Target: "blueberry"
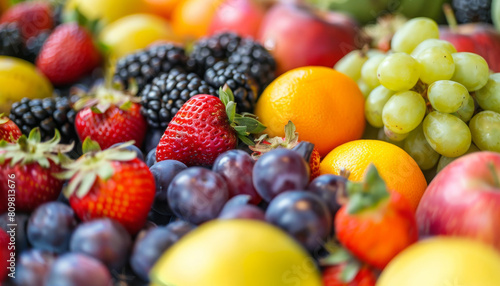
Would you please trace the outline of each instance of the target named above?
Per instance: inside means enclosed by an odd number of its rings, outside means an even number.
[[[125,149],[136,152],[137,156],[137,158],[144,162],[144,156],[142,152],[139,148],[134,145],[132,145],[125,148]],[[124,144],[122,143],[117,143],[109,147],[112,148],[113,148],[119,145]]]
[[[74,212],[72,208],[60,202],[51,202],[40,205],[32,214],[28,222],[27,231],[27,235],[30,243],[37,249],[49,251],[57,253],[62,253],[68,251],[70,238],[77,224]]]
[[[156,148],[153,149],[147,153],[146,159],[146,163],[149,168],[151,168],[154,164],[158,163],[156,161]]]
[[[56,258],[55,255],[49,252],[33,249],[24,252],[20,255],[17,268],[16,278],[13,280],[16,286],[44,286],[44,281],[48,275],[53,262]]]
[[[169,207],[167,194],[168,188],[174,177],[182,171],[188,168],[186,165],[178,161],[174,160],[164,160],[153,165],[150,170],[153,175],[155,179],[156,191],[155,199],[153,204],[152,209],[160,214],[164,215],[168,215],[172,213]]]
[[[49,286],[112,286],[113,284],[111,275],[106,266],[96,259],[86,255],[78,253],[68,253],[56,259],[53,264],[46,280],[45,285]]]

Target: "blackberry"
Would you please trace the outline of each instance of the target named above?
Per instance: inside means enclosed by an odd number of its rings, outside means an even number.
[[[258,86],[254,79],[243,72],[238,71],[238,66],[224,62],[219,62],[207,70],[204,77],[205,81],[217,90],[227,84],[234,94],[236,105],[237,113],[248,112],[252,113],[257,99],[258,91]]]
[[[453,0],[452,5],[455,12],[456,18],[458,23],[470,23],[479,22],[492,23],[491,12],[491,8],[492,0]]]
[[[74,126],[74,121],[76,114],[72,107],[74,100],[66,97],[60,97],[58,98],[30,99],[24,98],[19,102],[12,104],[9,117],[19,126],[23,134],[28,135],[33,128],[40,127],[42,141],[50,140],[54,135],[56,129],[61,133],[61,143],[69,143],[73,141],[78,144],[78,138]]]
[[[41,50],[43,45],[48,38],[50,36],[51,32],[50,30],[45,30],[36,36],[30,37],[26,42],[26,49],[27,55],[26,59],[31,62],[34,63]]]
[[[10,56],[15,57],[21,58],[25,58],[27,53],[23,37],[19,28],[16,23],[6,23],[0,25],[0,55]]]
[[[164,73],[152,80],[151,84],[146,85],[141,94],[141,102],[142,106],[141,111],[147,120],[150,127],[165,129],[172,118],[189,98],[198,94],[207,94],[216,95],[215,89],[205,82],[196,73],[188,73],[180,69],[173,69],[168,73]]]
[[[210,37],[200,39],[193,47],[188,64],[191,67],[196,69],[197,73],[201,76],[203,76],[206,70],[211,67],[216,63],[227,59],[238,47],[242,39],[241,37],[234,33],[220,33]]]
[[[122,58],[117,62],[114,80],[121,83],[127,89],[130,80],[134,78],[140,91],[157,76],[158,76],[162,73],[168,72],[174,68],[179,67],[185,67],[187,60],[184,49],[172,44],[167,44],[163,45],[159,45],[148,48],[129,55]]]

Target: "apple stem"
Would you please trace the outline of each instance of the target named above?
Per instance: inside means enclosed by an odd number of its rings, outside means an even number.
[[[445,3],[444,5],[443,3],[443,9],[446,19],[451,30],[451,31],[456,32],[458,25],[454,12],[450,4],[449,3]]]
[[[500,180],[496,170],[495,166],[491,161],[488,165],[489,169],[492,174],[494,182],[494,185],[498,188],[500,188]]]

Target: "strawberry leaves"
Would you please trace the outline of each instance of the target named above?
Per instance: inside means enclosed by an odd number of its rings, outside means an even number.
[[[347,212],[350,214],[356,214],[366,209],[374,207],[383,201],[388,199],[390,196],[385,181],[381,177],[373,164],[370,164],[365,175],[363,182],[356,182],[348,181],[346,186],[349,199],[347,206]]]

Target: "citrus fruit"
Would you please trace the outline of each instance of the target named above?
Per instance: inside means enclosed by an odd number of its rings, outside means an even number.
[[[161,16],[167,19],[170,19],[173,11],[177,5],[182,1],[180,0],[144,0],[149,7],[150,12],[156,15]]]
[[[382,273],[376,285],[381,286],[489,286],[495,286],[500,285],[500,256],[494,249],[480,243],[461,238],[441,237],[435,237],[415,244],[406,249],[392,260]]]
[[[174,10],[172,16],[172,25],[176,34],[187,40],[196,39],[206,35],[212,20],[218,7],[223,2],[220,0],[183,0]]]
[[[110,50],[111,55],[120,58],[134,51],[145,48],[149,45],[157,41],[163,40],[175,42],[177,39],[173,32],[169,23],[166,19],[158,16],[147,14],[134,14],[122,18],[105,27],[100,36],[101,42],[107,46]]]
[[[0,113],[9,113],[12,103],[19,101],[26,96],[31,99],[48,97],[52,95],[53,88],[50,82],[42,73],[38,71],[34,65],[26,61],[16,58],[5,56],[0,56]]]
[[[330,68],[309,66],[295,69],[280,76],[267,87],[257,102],[255,112],[259,119],[267,128],[265,132],[271,137],[279,136],[284,137],[284,126],[291,120],[295,125],[301,140],[313,143],[323,157],[336,147],[344,143],[361,138],[365,126],[364,111],[364,98],[356,83],[347,76]]]
[[[151,286],[172,285],[193,286],[206,285],[229,286],[270,286],[285,285],[322,286],[321,277],[312,259],[301,246],[290,237],[279,229],[264,222],[249,220],[215,220],[204,224],[184,237],[163,254],[150,273]]]
[[[70,0],[65,4],[64,13],[65,17],[69,16],[77,7],[81,12],[81,13],[91,20],[100,19],[104,24],[108,24],[118,19],[127,15],[138,13],[147,12],[147,6],[143,0]]]
[[[427,185],[425,178],[417,163],[401,148],[387,142],[375,140],[357,140],[342,145],[336,148],[327,155],[321,162],[320,171],[321,174],[340,174],[341,169],[344,168],[350,172],[349,180],[356,181],[362,181],[365,171],[372,162],[375,165],[381,176],[385,181],[389,189],[396,191],[403,195],[415,211]]]

